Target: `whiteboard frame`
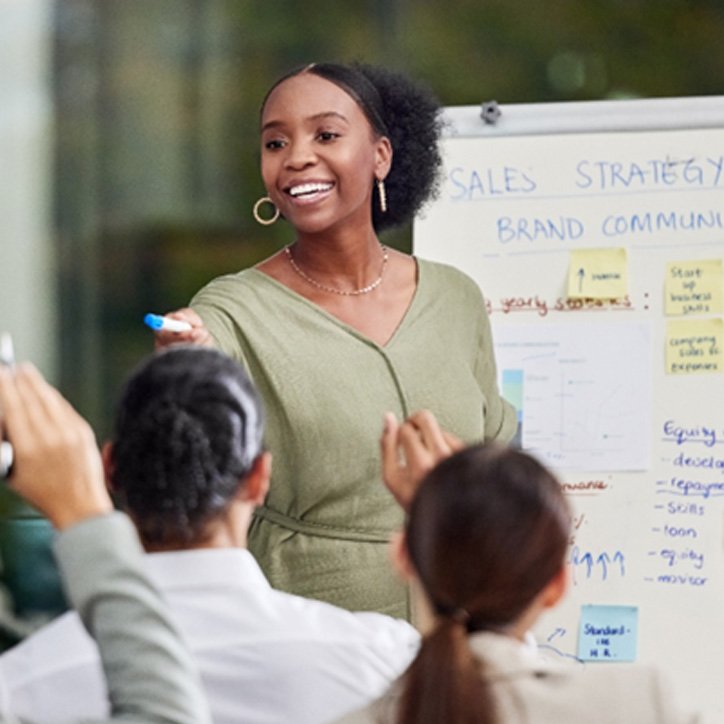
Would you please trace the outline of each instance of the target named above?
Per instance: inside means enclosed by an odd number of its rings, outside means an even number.
[[[618,489],[600,500],[576,497],[572,502],[582,525],[592,525],[576,535],[582,551],[594,558],[623,549],[634,567],[624,579],[586,581],[571,590],[560,606],[545,615],[535,627],[541,646],[564,658],[577,657],[581,606],[587,604],[637,606],[640,612],[637,661],[662,667],[675,683],[676,698],[687,708],[700,712],[702,723],[720,724],[724,718],[718,669],[707,660],[709,649],[718,653],[723,643],[716,627],[723,594],[721,575],[721,500],[707,503],[705,512],[698,512],[702,550],[716,553],[706,569],[714,579],[707,589],[681,588],[646,588],[649,565],[658,574],[657,563],[649,564],[647,556],[666,546],[678,551],[678,544],[663,542],[653,526],[659,522],[689,520],[680,516],[669,519],[657,512],[650,484],[678,470],[666,447],[654,439],[671,410],[680,424],[699,424],[700,419],[719,425],[719,408],[703,404],[692,412],[685,408],[680,416],[677,396],[683,392],[694,406],[708,393],[689,389],[683,377],[664,387],[656,387],[665,372],[662,364],[655,373],[651,451],[656,461],[648,471],[599,471],[567,470],[559,478],[569,483],[599,479]],[[716,154],[724,153],[724,95],[715,96],[500,105],[497,123],[488,123],[480,116],[483,106],[490,112],[491,103],[443,108],[446,166],[451,160],[474,169],[503,168],[508,158],[499,150],[538,147],[542,155],[563,136],[563,145],[598,148],[607,142],[606,135],[630,135],[621,146],[612,146],[611,154],[630,153],[628,148],[660,143],[688,152],[685,136],[716,136]],[[427,211],[415,221],[412,250],[434,261],[453,264],[475,278],[472,264],[461,264],[456,240],[462,236],[459,226],[470,225],[472,241],[480,245],[488,227],[471,221],[464,209],[495,199],[516,205],[526,196],[499,196],[485,192],[456,211],[446,206]],[[700,242],[698,249],[689,249],[689,240],[666,239],[658,245],[641,245],[637,255],[641,260],[651,247],[657,271],[648,286],[641,285],[634,303],[635,320],[650,320],[653,326],[653,354],[664,351],[665,320],[662,284],[666,261],[677,258],[667,250],[680,248],[689,259],[710,259],[712,247]],[[526,301],[541,285],[527,287],[526,274],[521,274],[510,294]],[[681,476],[707,482],[719,480],[718,473],[682,469]],[[474,264],[484,267],[503,254],[477,254]],[[719,194],[710,203],[713,209],[721,209],[722,182],[707,192]],[[553,254],[568,253],[573,237],[548,257],[563,268]],[[522,316],[500,317],[512,325],[530,323]],[[539,275],[542,262],[526,264],[526,273]],[[606,529],[610,515],[629,528]],[[443,202],[444,175],[441,181],[441,204],[454,203],[453,196]],[[579,199],[571,194],[569,203],[587,203],[585,194]],[[593,320],[593,312],[581,312],[581,322]],[[468,155],[470,145],[478,147],[479,159]],[[431,244],[439,245],[441,256],[430,254]],[[715,231],[717,245],[721,245],[721,224]],[[497,266],[488,272],[506,279]],[[510,166],[524,168],[517,155]],[[630,323],[630,318],[622,316],[611,322]],[[520,258],[510,250],[511,267]],[[643,302],[647,290],[655,302]],[[695,568],[683,561],[682,571]],[[552,164],[551,176],[561,175]],[[519,213],[535,217],[537,211]],[[560,319],[551,316],[543,324]],[[632,243],[624,236],[622,246]],[[534,167],[540,159],[530,158]]]
[[[456,138],[587,133],[626,131],[685,130],[713,128],[724,128],[724,96],[693,96],[684,97],[522,104],[499,104],[500,116],[495,123],[486,123],[481,116],[481,106],[449,106],[444,108],[442,116],[444,123],[443,138]]]

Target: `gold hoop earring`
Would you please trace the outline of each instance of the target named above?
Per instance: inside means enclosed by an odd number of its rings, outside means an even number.
[[[377,185],[379,197],[379,203],[381,212],[383,213],[387,212],[387,206],[386,191],[383,179],[377,179]]]
[[[260,224],[266,226],[273,224],[279,218],[280,214],[279,209],[274,204],[270,197],[264,196],[259,199],[254,205],[253,210],[253,215],[256,221]],[[274,214],[269,218],[263,218],[259,213],[259,208],[265,203],[270,203],[274,208]]]

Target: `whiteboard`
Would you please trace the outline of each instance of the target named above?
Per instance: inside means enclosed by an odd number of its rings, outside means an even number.
[[[475,279],[484,291],[493,329],[501,388],[519,410],[523,445],[557,470],[576,514],[568,561],[572,582],[567,601],[544,618],[536,632],[539,644],[553,655],[577,660],[588,650],[578,642],[585,606],[626,606],[635,612],[635,660],[664,667],[678,701],[716,723],[724,721],[721,672],[724,667],[724,381],[721,360],[721,261],[724,249],[724,97],[504,106],[495,125],[482,122],[479,106],[446,108],[443,181],[439,197],[414,224],[414,254],[458,267]],[[615,250],[625,257],[626,294],[614,297],[575,297],[571,280],[580,256],[598,249]],[[712,363],[672,369],[672,354],[703,355]],[[604,647],[587,653],[603,662],[584,665],[617,665]],[[666,308],[682,290],[692,294],[688,304]],[[704,340],[701,329],[717,332]],[[697,286],[702,268],[705,290]]]

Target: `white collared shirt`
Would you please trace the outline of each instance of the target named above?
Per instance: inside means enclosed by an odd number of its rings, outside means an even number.
[[[216,724],[291,722],[303,724],[329,721],[378,697],[412,660],[419,645],[418,633],[407,623],[374,613],[351,613],[322,602],[314,601],[272,590],[249,551],[229,548],[148,554],[149,575],[168,600],[173,617],[197,659]],[[74,613],[66,614],[0,657],[0,713],[44,722],[66,722],[107,713],[106,691],[96,649]]]

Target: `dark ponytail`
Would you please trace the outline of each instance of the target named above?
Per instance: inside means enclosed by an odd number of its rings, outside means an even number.
[[[398,724],[490,724],[497,723],[494,699],[485,678],[485,662],[476,658],[468,644],[468,635],[480,631],[501,631],[516,621],[563,566],[570,528],[570,513],[558,482],[547,469],[527,454],[492,445],[470,447],[440,463],[424,480],[412,504],[406,532],[409,557],[437,617],[437,627],[424,639],[419,654],[402,679],[403,690],[398,717]]]
[[[496,722],[494,705],[484,678],[483,663],[473,655],[468,642],[468,631],[463,623],[448,617],[440,620],[434,630],[424,638],[417,656],[404,675],[404,689],[397,720],[401,724],[492,724]]]

